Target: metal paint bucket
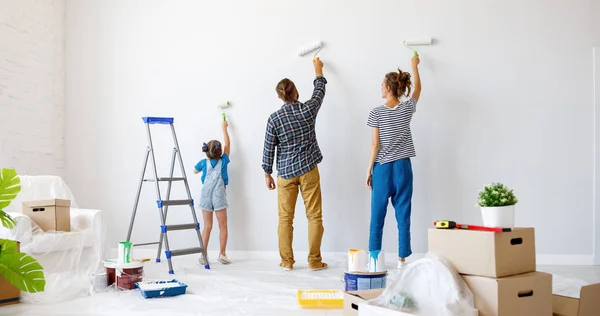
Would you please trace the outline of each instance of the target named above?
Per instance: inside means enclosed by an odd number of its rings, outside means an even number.
[[[344,277],[345,291],[356,291],[361,290],[382,289],[386,287],[387,272],[365,273],[353,273],[345,272]]]
[[[107,273],[103,272],[104,273],[97,273],[92,275],[92,281],[93,291],[97,293],[106,292],[108,285],[108,277]]]

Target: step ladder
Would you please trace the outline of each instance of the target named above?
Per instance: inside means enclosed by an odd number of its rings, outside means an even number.
[[[145,155],[143,168],[135,200],[126,241],[130,241],[142,187],[145,182],[154,182],[156,190],[157,198],[156,202],[158,207],[161,224],[159,241],[146,243],[133,244],[133,246],[142,246],[158,244],[158,249],[156,262],[160,262],[161,255],[161,251],[164,241],[165,254],[168,264],[170,274],[174,274],[171,258],[177,256],[200,253],[206,263],[205,269],[210,269],[206,251],[201,237],[200,226],[196,214],[194,206],[194,202],[191,195],[181,154],[178,143],[174,126],[174,118],[164,117],[143,117],[147,132],[148,144]],[[161,124],[170,126],[174,144],[170,168],[170,172],[168,177],[159,177],[157,171],[150,126],[154,124]],[[199,243],[200,247],[196,247],[177,250],[171,250],[168,241],[167,233],[175,230],[195,230]],[[193,223],[188,224],[170,225],[166,224],[169,206],[189,206],[193,219]],[[172,182],[184,182],[188,198],[184,200],[170,200]],[[153,178],[146,178],[146,172],[149,158],[151,158],[152,166]],[[181,168],[182,177],[174,177],[174,171],[176,159],[177,159]],[[167,182],[166,197],[162,198],[160,187],[160,182]]]

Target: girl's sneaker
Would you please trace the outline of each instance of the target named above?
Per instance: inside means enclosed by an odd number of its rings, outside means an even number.
[[[231,262],[230,260],[226,255],[220,254],[218,260],[221,263],[225,265],[230,264]]]
[[[207,257],[205,260],[204,256],[201,255],[199,259],[199,264],[204,267],[205,266],[208,264]]]

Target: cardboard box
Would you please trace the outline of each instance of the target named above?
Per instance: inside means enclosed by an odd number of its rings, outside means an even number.
[[[490,278],[478,276],[473,276],[463,275],[462,277],[472,291],[475,301],[475,306],[479,311],[479,315],[484,316],[552,316],[552,275],[547,273],[538,272],[524,274],[501,278]]]
[[[16,304],[19,303],[20,295],[20,290],[16,287],[9,283],[4,277],[0,276],[0,306]],[[20,250],[20,243],[17,242],[17,249]]]
[[[366,301],[374,299],[380,295],[385,289],[376,289],[374,290],[370,290],[346,292],[344,296],[344,316],[416,316],[414,315],[372,305],[366,304]],[[475,308],[472,316],[478,316],[478,312]]]
[[[359,304],[364,303],[365,301],[373,299],[379,296],[385,289],[376,289],[374,290],[369,290],[355,291],[345,292],[344,297],[344,316],[357,316],[359,313]]]
[[[397,311],[363,303],[361,304],[358,316],[418,316],[418,315]],[[472,314],[471,313],[467,315],[462,313],[463,316],[479,316],[477,309],[473,309]]]
[[[517,228],[510,232],[499,233],[482,231],[455,229],[432,229],[428,230],[428,243],[429,251],[436,253],[448,259],[460,274],[473,275],[498,278],[508,276],[532,272],[536,271],[534,228]]]
[[[48,230],[68,232],[70,231],[70,210],[71,200],[55,199],[49,200],[27,201],[22,203],[22,213],[28,216],[44,231],[50,231]]]
[[[558,316],[593,316],[600,315],[600,284],[577,285],[579,280],[574,280],[573,284],[565,283],[571,280],[556,276],[553,284],[554,286],[552,303],[553,307],[553,315]],[[566,284],[561,284],[557,287],[557,279],[560,279],[559,283],[564,283]]]

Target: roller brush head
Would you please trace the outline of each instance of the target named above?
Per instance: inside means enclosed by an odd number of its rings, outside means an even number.
[[[299,50],[298,55],[300,56],[304,56],[312,52],[316,51],[314,59],[315,57],[316,59],[316,53],[317,53],[323,48],[324,44],[322,41],[319,41],[303,47]]]
[[[228,101],[224,103],[218,105],[219,108],[222,109],[230,107],[231,105],[230,101]]]

